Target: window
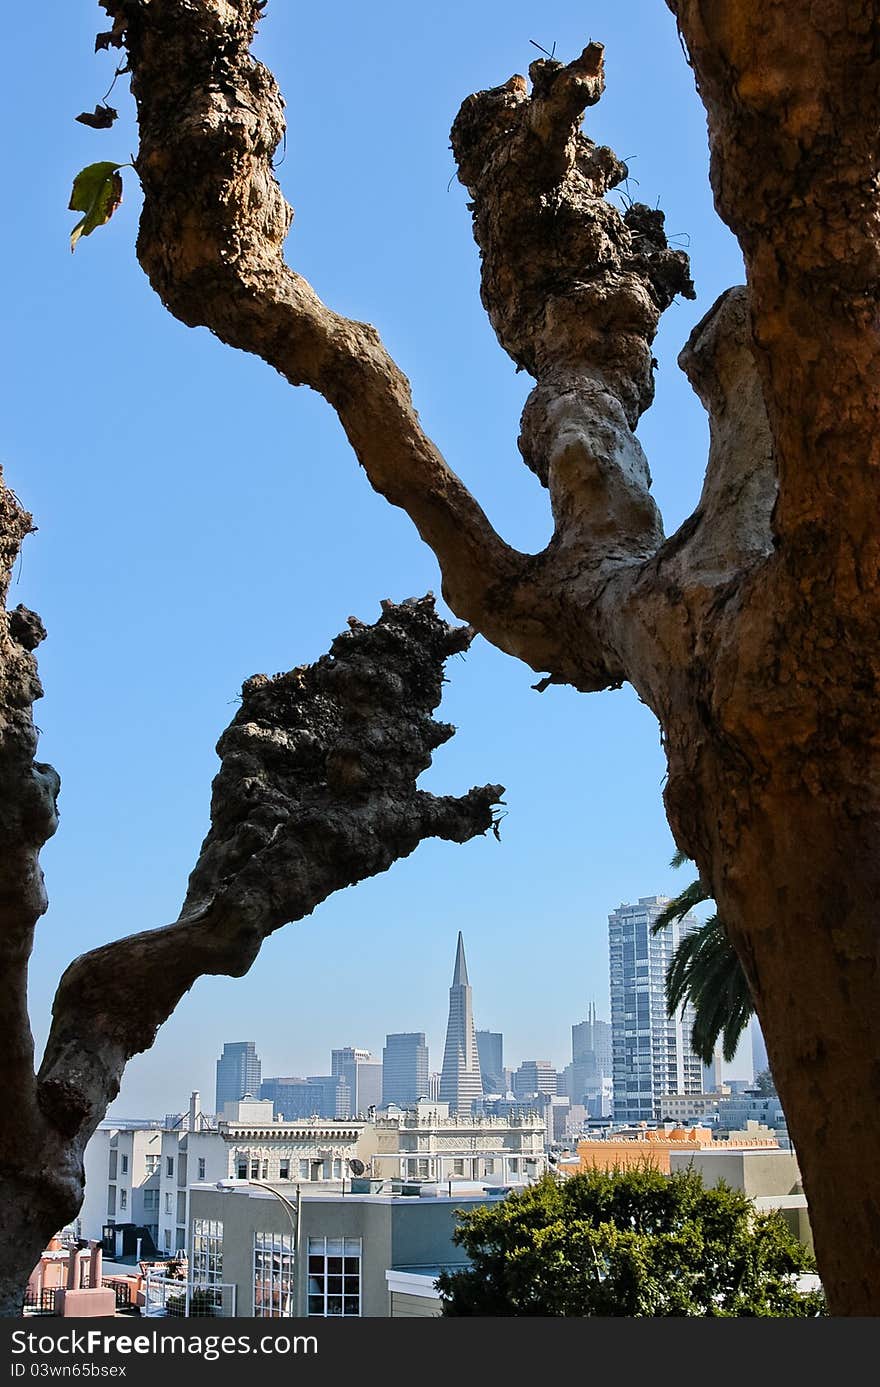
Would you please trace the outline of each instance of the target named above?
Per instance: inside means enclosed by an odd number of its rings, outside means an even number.
[[[192,1244],[190,1264],[191,1292],[200,1290],[206,1293],[204,1300],[218,1309],[222,1309],[222,1263],[223,1225],[221,1221],[194,1218],[192,1222]]]
[[[248,1179],[248,1171],[247,1158],[240,1156],[237,1162],[237,1179]]]
[[[299,1175],[301,1180],[308,1180],[310,1177],[310,1163],[308,1159],[300,1159],[299,1164]]]
[[[128,1167],[129,1163],[127,1154],[121,1154],[121,1173],[124,1174],[128,1173]]]
[[[166,1192],[165,1197],[165,1214],[172,1214],[172,1196],[171,1192]]]
[[[120,1210],[125,1210],[127,1207],[127,1190],[123,1188],[119,1190],[119,1206]]]
[[[113,1184],[108,1187],[108,1195],[107,1212],[111,1215],[115,1214],[116,1208],[116,1188]]]
[[[361,1240],[353,1238],[338,1239],[308,1238],[308,1316],[313,1317],[360,1316],[361,1255]]]
[[[174,1159],[171,1155],[166,1158],[166,1172],[168,1177],[173,1177],[174,1173]]]
[[[281,1159],[279,1163],[279,1179],[290,1179],[290,1159]]]
[[[199,1157],[198,1160],[198,1180],[203,1181],[206,1177],[206,1158]]]
[[[159,1204],[159,1193],[158,1189],[145,1189],[143,1192],[143,1206],[145,1212],[158,1212]]]
[[[292,1235],[254,1232],[254,1317],[292,1317],[294,1312],[294,1269],[295,1249]]]
[[[459,1176],[464,1174],[464,1159],[453,1159],[453,1175]]]
[[[260,1178],[264,1180],[268,1179],[268,1159],[263,1159],[262,1164],[262,1173]]]
[[[158,1167],[160,1159],[159,1155],[155,1153],[150,1153],[145,1155],[145,1170],[148,1177],[154,1174]]]
[[[511,1158],[509,1161],[509,1169],[511,1173],[519,1173],[519,1158]]]
[[[250,1179],[259,1179],[259,1158],[252,1158],[250,1164]]]

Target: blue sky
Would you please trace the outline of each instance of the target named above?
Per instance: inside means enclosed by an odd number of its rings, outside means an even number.
[[[407,519],[371,491],[328,407],[313,394],[292,390],[266,366],[169,317],[133,257],[140,193],[131,169],[115,220],[69,253],[69,186],[78,168],[99,159],[126,160],[136,147],[132,102],[122,77],[109,98],[121,114],[113,130],[93,132],[73,119],[105,95],[116,55],[92,51],[105,16],[91,0],[53,0],[10,13],[13,47],[3,86],[6,213],[0,228],[7,328],[1,349],[4,402],[0,459],[40,530],[27,541],[11,597],[40,611],[50,634],[39,655],[46,696],[36,709],[42,754],[62,774],[61,828],[42,855],[52,906],[39,927],[30,986],[35,1037],[43,1043],[55,981],[71,957],[110,938],[174,919],[206,826],[216,738],[231,716],[242,679],[317,658],[351,614],[375,620],[381,601],[439,589],[438,567]],[[478,299],[478,256],[448,146],[448,129],[464,96],[526,70],[538,42],[568,61],[592,38],[605,42],[608,89],[585,128],[630,161],[633,195],[666,210],[668,231],[689,249],[699,299],[670,308],[657,341],[657,400],[639,428],[669,532],[692,510],[699,493],[707,442],[706,418],[674,361],[691,327],[722,289],[743,278],[739,250],[714,213],[708,184],[704,115],[663,0],[602,0],[589,6],[492,0],[415,10],[400,3],[295,6],[272,0],[257,51],[274,69],[287,99],[288,142],[279,177],[296,213],[287,256],[334,309],[374,323],[410,379],[424,425],[511,543],[538,549],[550,534],[547,497],[516,453],[519,412],[530,385],[498,347]],[[502,835],[461,846],[429,843],[387,874],[337,896],[269,941],[246,979],[202,979],[160,1033],[155,1049],[132,1062],[113,1112],[146,1115],[182,1106],[192,1087],[213,1098],[213,1065],[224,1039],[254,1038],[266,1073],[326,1073],[331,1045],[357,1044],[380,1050],[387,1030],[424,1030],[439,1068],[457,930],[465,937],[478,1026],[504,1031],[507,1061],[569,1058],[570,1028],[593,998],[607,1017],[607,912],[622,902],[685,884],[668,866],[673,847],[661,804],[664,767],[656,721],[629,689],[590,697],[554,687],[539,696],[533,673],[480,640],[451,666],[442,715],[460,728],[423,781],[447,792],[494,780],[508,786]]]

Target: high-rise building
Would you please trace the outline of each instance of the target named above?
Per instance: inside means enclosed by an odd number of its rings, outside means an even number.
[[[260,1098],[273,1100],[275,1117],[292,1122],[313,1116],[337,1119],[347,1119],[351,1113],[351,1097],[348,1083],[342,1076],[312,1076],[305,1078],[292,1076],[271,1078],[263,1081],[260,1088]]]
[[[500,1094],[506,1092],[503,1059],[503,1034],[479,1029],[476,1032],[476,1037],[483,1090],[484,1094]]]
[[[702,1093],[702,1064],[689,1045],[694,1012],[689,1004],[673,1017],[666,1016],[665,973],[678,941],[700,922],[691,912],[653,936],[650,928],[669,901],[667,896],[640,897],[636,904],[623,904],[609,914],[609,945],[613,1076],[613,1115],[616,1122],[654,1121],[660,1118],[660,1095]]]
[[[382,1073],[382,1105],[391,1103],[406,1105],[428,1095],[429,1055],[425,1032],[388,1034],[383,1050]]]
[[[376,1107],[382,1102],[382,1064],[374,1058],[369,1050],[353,1047],[342,1047],[331,1051],[331,1075],[343,1077],[349,1085],[351,1109],[347,1116],[354,1117],[367,1114],[371,1107]]]
[[[540,1094],[553,1096],[557,1095],[558,1075],[552,1063],[548,1060],[529,1060],[523,1061],[513,1075],[513,1091],[516,1097],[521,1100]]]
[[[449,1112],[470,1116],[473,1102],[482,1098],[483,1094],[472,1004],[472,990],[469,984],[462,935],[459,931],[452,985],[449,990],[449,1011],[439,1095],[440,1101],[449,1103]]]
[[[769,1068],[768,1056],[765,1042],[757,1016],[753,1014],[749,1026],[752,1051],[752,1062],[753,1078],[755,1079]]]
[[[572,1026],[572,1062],[566,1068],[562,1077],[562,1089],[575,1104],[587,1104],[601,1097],[606,1082],[612,1079],[612,1044],[610,1023],[597,1019],[595,1004],[590,1002],[587,1019]]]
[[[216,1065],[216,1079],[215,1112],[222,1114],[225,1102],[241,1100],[246,1094],[258,1097],[261,1081],[261,1063],[253,1041],[223,1043],[223,1051]]]

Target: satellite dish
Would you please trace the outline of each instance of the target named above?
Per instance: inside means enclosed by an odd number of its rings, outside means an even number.
[[[366,1167],[364,1162],[358,1158],[352,1158],[346,1161],[352,1174],[357,1177],[361,1176],[365,1173]]]

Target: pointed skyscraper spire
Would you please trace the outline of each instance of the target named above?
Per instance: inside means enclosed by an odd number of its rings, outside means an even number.
[[[482,1098],[483,1092],[472,1005],[472,990],[469,983],[462,935],[459,931],[452,987],[449,991],[449,1015],[439,1093],[440,1101],[449,1103],[451,1113],[470,1116],[474,1100]]]
[[[461,932],[459,932],[452,987],[461,986],[468,986],[469,982],[463,942],[463,937]]]

